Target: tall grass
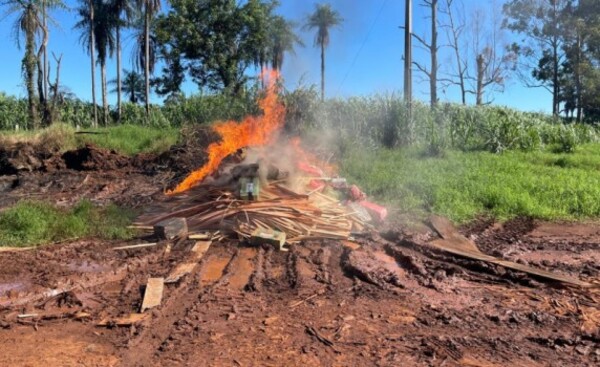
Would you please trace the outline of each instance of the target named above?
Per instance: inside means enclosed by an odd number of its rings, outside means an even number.
[[[315,97],[305,91],[288,94],[287,104],[296,110],[300,106],[311,106],[311,112],[303,116],[305,123],[301,125],[304,132],[312,130],[323,131],[335,131],[338,142],[349,139],[365,146],[377,147],[382,146],[390,148],[416,146],[423,147],[425,151],[435,155],[447,149],[456,149],[464,151],[486,151],[496,153],[511,150],[533,151],[548,148],[558,151],[571,152],[579,145],[598,141],[600,136],[598,128],[593,124],[569,124],[560,119],[541,114],[522,112],[503,107],[486,106],[476,107],[453,104],[441,104],[435,109],[418,102],[413,103],[412,118],[408,117],[407,105],[398,95],[382,95],[329,100],[322,104],[312,104],[311,99]]]

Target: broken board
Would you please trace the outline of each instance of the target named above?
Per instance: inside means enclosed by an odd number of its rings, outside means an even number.
[[[465,237],[459,233],[448,219],[437,216],[431,216],[430,221],[433,228],[442,238],[428,243],[432,247],[455,255],[467,258],[486,262],[505,267],[506,268],[519,271],[545,279],[581,287],[591,287],[593,284],[581,280],[557,274],[547,271],[520,264],[510,261],[500,259],[486,254],[480,251],[474,242]]]
[[[210,241],[199,241],[192,247],[191,252],[193,253],[192,258],[195,260],[200,260],[208,250],[210,247],[212,242]]]
[[[160,305],[162,300],[163,293],[164,287],[165,278],[149,278],[146,287],[143,301],[140,312],[144,312],[146,310]]]
[[[106,318],[95,325],[100,326],[109,326],[113,325],[120,326],[130,326],[138,323],[144,320],[148,315],[139,313],[133,313],[127,316],[115,318]]]
[[[165,281],[166,284],[178,282],[182,277],[192,272],[195,267],[197,263],[204,255],[210,247],[212,241],[198,241],[192,248],[190,251],[192,253],[191,257],[191,261],[182,263],[176,266],[169,274]]]

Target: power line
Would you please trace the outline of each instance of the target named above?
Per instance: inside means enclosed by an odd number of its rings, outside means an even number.
[[[384,0],[370,28],[367,33],[365,38],[362,43],[353,60],[347,72],[341,82],[335,95],[339,94],[344,83],[355,65],[356,62],[368,40],[375,26],[381,15],[384,8],[388,1],[389,0]]]

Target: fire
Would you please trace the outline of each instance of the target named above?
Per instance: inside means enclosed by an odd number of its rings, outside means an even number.
[[[260,116],[248,116],[240,123],[233,121],[219,122],[211,128],[221,136],[221,141],[210,144],[207,149],[208,161],[205,165],[188,176],[173,190],[169,194],[181,193],[200,183],[206,177],[217,170],[224,158],[245,147],[268,145],[273,139],[276,133],[283,125],[285,118],[285,108],[278,100],[277,90],[278,72],[270,70],[263,72],[263,77],[267,83],[266,94],[259,102],[259,107],[264,113]]]

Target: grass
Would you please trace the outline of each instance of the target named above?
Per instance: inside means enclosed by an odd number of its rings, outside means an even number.
[[[535,218],[553,220],[576,220],[600,217],[600,144],[588,144],[579,147],[575,153],[559,154],[543,151],[530,152],[510,151],[499,154],[483,152],[469,152],[449,151],[442,157],[425,157],[421,151],[413,149],[392,150],[380,149],[367,151],[356,149],[348,151],[342,162],[342,175],[356,182],[376,199],[411,215],[422,216],[429,212],[445,215],[458,222],[466,222],[482,214],[491,214],[502,221],[517,216],[530,216]]]
[[[140,153],[160,153],[167,150],[179,140],[179,130],[171,127],[146,127],[138,125],[128,125],[128,124],[96,129],[86,129],[86,131],[95,132],[99,134],[76,134],[76,130],[69,125],[61,124],[55,124],[49,127],[36,132],[28,131],[15,132],[11,131],[0,131],[0,146],[9,146],[20,142],[40,145],[56,151],[66,151],[91,143],[103,148],[114,150],[122,154],[131,156]]]
[[[114,150],[122,154],[129,155],[134,155],[140,153],[160,153],[167,150],[178,141],[179,135],[179,129],[168,127],[145,127],[137,125],[120,125],[94,130],[85,130],[99,132],[102,134],[92,135],[82,134],[77,137],[79,144],[92,143],[98,146]]]
[[[131,211],[120,208],[114,205],[110,205],[106,207],[98,207],[87,201],[82,201],[70,209],[62,209],[43,202],[35,201],[22,201],[0,213],[0,246],[22,247],[43,244],[70,239],[74,239],[90,237],[105,239],[129,239],[133,234],[127,227],[133,219],[134,215]]]

